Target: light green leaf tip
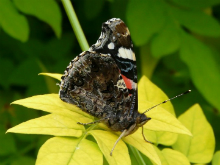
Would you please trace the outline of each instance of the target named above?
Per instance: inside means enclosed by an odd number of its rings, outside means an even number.
[[[88,114],[82,111],[81,109],[74,105],[70,104],[64,102],[60,99],[58,94],[46,94],[44,95],[38,95],[23,99],[17,100],[11,103],[12,104],[16,104],[24,106],[28,108],[32,108],[38,110],[46,111],[47,112],[56,114],[69,117],[72,117],[76,119],[80,122],[91,122],[91,118],[93,118]]]
[[[211,161],[214,152],[215,144],[215,139],[213,130],[211,126],[206,119],[201,108],[198,104],[196,104],[190,108],[183,114],[179,117],[179,120],[191,131],[193,135],[192,137],[184,135],[179,135],[177,141],[173,146],[174,149],[179,151],[183,153],[192,163],[207,163]]]
[[[19,133],[32,134],[44,134],[58,136],[67,136],[80,137],[82,134],[84,130],[84,126],[77,124],[77,121],[72,118],[70,118],[63,116],[54,114],[50,114],[45,116],[30,120],[26,122],[24,122],[14,127],[7,130],[7,134],[9,132]]]
[[[40,73],[37,75],[42,75],[51,77],[56,79],[60,81],[62,76],[62,74],[52,73]]]

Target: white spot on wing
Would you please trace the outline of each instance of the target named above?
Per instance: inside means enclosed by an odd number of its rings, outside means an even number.
[[[132,60],[135,61],[136,61],[136,58],[134,52],[130,49],[124,48],[123,47],[119,48],[118,52],[119,50],[118,57],[119,57]]]
[[[115,45],[114,47],[114,42],[113,44],[112,42],[108,44],[108,48],[110,49],[114,49]]]

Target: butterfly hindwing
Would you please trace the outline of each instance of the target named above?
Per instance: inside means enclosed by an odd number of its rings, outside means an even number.
[[[102,118],[104,116],[109,116],[118,112],[116,111],[123,111],[123,113],[128,112],[131,105],[131,98],[127,89],[123,78],[117,65],[111,56],[90,51],[87,51],[82,53],[73,60],[70,63],[66,70],[61,82],[60,89],[60,96],[63,101],[74,104],[81,108],[84,111],[98,118]]]

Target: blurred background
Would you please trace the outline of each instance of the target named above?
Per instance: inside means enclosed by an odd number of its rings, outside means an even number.
[[[102,23],[111,18],[121,18],[126,23],[130,30],[137,58],[138,78],[145,75],[149,78],[170,97],[174,96],[189,89],[193,90],[190,94],[172,101],[177,117],[194,104],[199,102],[207,119],[214,129],[216,140],[216,150],[220,150],[220,118],[219,114],[220,108],[220,22],[220,0],[145,0],[141,1],[129,0],[72,0],[75,11],[90,46],[95,43],[100,34]],[[51,93],[58,93],[57,81],[37,75],[42,72],[62,73],[73,58],[82,52],[74,34],[64,9],[60,0],[0,0],[0,165],[5,165],[10,164],[17,165],[26,164],[30,165],[34,164],[39,148],[49,137],[41,135],[4,134],[7,129],[27,120],[41,116],[44,112],[29,109],[19,106],[9,104],[15,100],[37,95]]]

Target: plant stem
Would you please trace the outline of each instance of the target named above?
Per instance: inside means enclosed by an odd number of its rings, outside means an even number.
[[[131,150],[133,153],[135,157],[138,162],[139,165],[146,165],[144,160],[143,159],[141,155],[137,149],[130,145],[128,145]]]
[[[69,20],[71,24],[77,39],[82,50],[83,51],[88,50],[89,48],[89,46],[82,29],[79,23],[78,19],[76,15],[73,7],[70,1],[71,0],[61,0],[62,2],[69,19]]]

